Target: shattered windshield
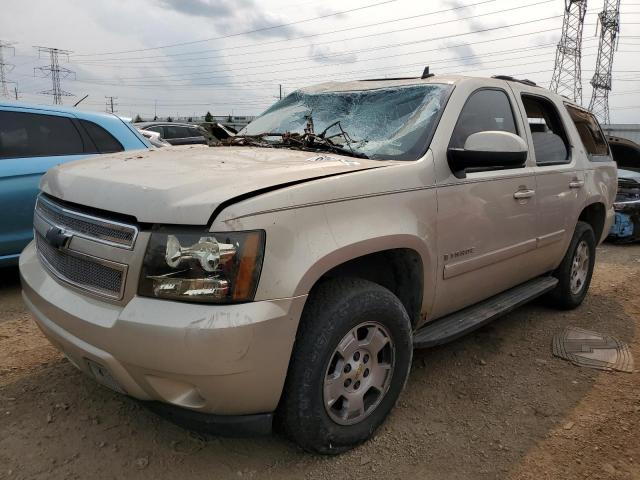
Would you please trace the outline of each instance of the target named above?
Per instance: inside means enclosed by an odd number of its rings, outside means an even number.
[[[271,107],[239,133],[239,137],[257,139],[271,146],[285,145],[292,148],[313,149],[326,149],[368,158],[379,159],[414,160],[423,155],[426,150],[440,112],[446,101],[451,87],[439,84],[416,85],[353,91],[306,92],[302,90],[292,93]]]

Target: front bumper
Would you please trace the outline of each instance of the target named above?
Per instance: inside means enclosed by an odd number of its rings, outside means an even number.
[[[77,292],[60,284],[43,269],[32,242],[19,257],[24,300],[42,331],[56,347],[62,351],[76,367],[105,384],[141,400],[154,400],[201,412],[222,415],[244,415],[274,412],[281,395],[299,320],[306,296],[233,305],[200,305],[134,296],[125,306],[104,302]],[[96,374],[96,364],[104,369],[105,375]]]

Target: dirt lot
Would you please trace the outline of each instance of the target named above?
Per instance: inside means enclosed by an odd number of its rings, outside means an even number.
[[[76,371],[42,336],[21,303],[16,270],[2,271],[0,281],[0,478],[266,478],[271,479],[316,478],[328,479],[357,478],[485,479],[494,478],[529,479],[588,478],[640,479],[640,394],[637,374],[607,373],[578,368],[551,356],[550,346],[552,335],[570,324],[614,335],[630,344],[638,366],[640,360],[640,256],[640,246],[606,246],[599,248],[599,260],[590,293],[582,307],[572,312],[557,312],[535,302],[463,339],[437,349],[416,352],[411,378],[392,416],[369,443],[335,459],[306,454],[280,437],[244,439],[204,438],[162,420],[136,402],[106,390]]]

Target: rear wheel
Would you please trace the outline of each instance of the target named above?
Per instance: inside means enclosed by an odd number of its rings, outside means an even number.
[[[564,309],[570,309],[575,308],[581,304],[585,297],[589,287],[595,262],[596,248],[595,236],[592,228],[588,223],[579,221],[568,249],[562,262],[553,275],[559,280],[558,286],[549,294],[549,299],[554,306]]]
[[[408,377],[412,356],[412,330],[408,316],[401,302],[389,290],[366,280],[344,278],[326,281],[313,291],[304,310],[294,349],[283,396],[278,412],[278,419],[286,434],[305,449],[323,454],[336,454],[347,450],[367,440],[384,420],[395,403]]]

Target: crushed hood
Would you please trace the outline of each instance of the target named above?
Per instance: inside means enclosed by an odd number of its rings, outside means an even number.
[[[145,151],[132,151],[109,155],[101,155],[80,161],[63,164],[48,171],[41,181],[41,190],[60,199],[82,205],[134,216],[141,222],[195,225],[206,225],[218,205],[235,197],[327,176],[349,173],[392,165],[398,162],[361,159],[328,153],[263,148],[187,146]]]

